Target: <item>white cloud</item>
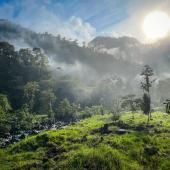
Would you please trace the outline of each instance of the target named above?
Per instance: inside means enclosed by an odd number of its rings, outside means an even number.
[[[6,18],[11,20],[13,18],[14,21],[20,24],[25,27],[27,27],[35,31],[40,32],[47,32],[51,33],[55,35],[60,34],[68,39],[76,39],[80,42],[86,41],[87,42],[91,40],[96,34],[96,29],[87,22],[83,21],[81,18],[74,16],[69,17],[71,18],[62,18],[57,15],[58,10],[56,7],[56,11],[51,11],[47,4],[51,4],[51,0],[43,0],[43,4],[42,1],[36,0],[38,1],[32,0],[25,0],[21,2],[13,4],[6,4],[0,7],[0,15],[2,18]],[[14,18],[13,17],[14,12],[14,8],[19,8],[20,11],[18,15]]]
[[[59,25],[57,31],[58,32],[62,35],[68,37],[72,39],[77,39],[82,42],[82,41],[86,41],[87,42],[91,40],[91,39],[95,37],[96,33],[96,29],[89,24],[90,23],[85,22],[80,18],[73,16],[72,17],[67,20],[68,21],[62,22],[62,21],[57,24]]]
[[[143,41],[145,40],[142,28],[142,24],[143,18],[146,14],[152,10],[158,9],[159,10],[165,10],[168,14],[170,7],[170,0],[159,1],[161,0],[138,1],[140,0],[128,0],[127,8],[126,9],[127,15],[127,19],[123,20],[120,22],[106,29],[101,32],[97,32],[95,28],[89,23],[76,16],[72,16],[69,18],[61,18],[60,14],[62,10],[65,10],[63,6],[62,8],[57,1],[49,0],[25,0],[23,1],[10,1],[7,3],[0,6],[0,18],[6,18],[12,20],[12,19],[16,22],[38,32],[43,32],[47,31],[55,35],[60,34],[65,37],[73,39],[77,39],[82,42],[83,41],[89,42],[93,37],[99,35],[119,37],[125,35],[133,36]],[[96,0],[92,3],[96,3],[97,7],[94,7],[94,11],[83,11],[84,15],[87,15],[86,18],[92,17],[98,14],[103,8],[99,5],[99,7]],[[13,17],[16,9],[21,10],[19,14],[14,18]],[[100,18],[101,22],[105,21],[101,18]],[[53,10],[51,7],[53,4]],[[95,9],[99,9],[96,12]],[[108,5],[108,2],[105,3]]]

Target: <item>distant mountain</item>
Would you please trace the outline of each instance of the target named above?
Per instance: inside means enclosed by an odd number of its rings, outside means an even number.
[[[157,74],[160,75],[170,75],[170,66],[169,68],[170,60],[170,35],[165,38],[161,39],[158,41],[154,43],[150,44],[144,44],[140,43],[137,39],[131,37],[127,37],[127,36],[117,38],[111,37],[97,37],[88,44],[90,48],[91,47],[98,51],[107,53],[108,54],[112,55],[117,58],[120,59],[131,62],[131,63],[135,63],[140,66],[141,65],[148,64],[152,66]]]
[[[127,77],[127,72],[130,73],[129,76],[134,75],[137,71],[136,67],[130,60],[126,61],[121,58],[114,56],[114,58],[112,54],[106,53],[96,50],[92,47],[80,47],[76,41],[71,41],[67,40],[63,37],[58,36],[54,36],[48,33],[37,33],[6,20],[0,20],[0,41],[5,41],[12,42],[15,46],[20,47],[37,47],[42,48],[49,57],[55,61],[58,65],[62,63],[67,65],[67,69],[71,65],[75,66],[76,63],[79,63],[80,67],[88,68],[84,70],[94,70],[97,74],[101,75],[108,74],[119,74]],[[121,38],[123,39],[127,39],[128,42],[128,38]],[[121,42],[118,43],[121,44]],[[137,44],[137,39],[136,42]]]
[[[125,37],[114,38],[116,37],[97,37],[90,42],[89,43],[88,45],[91,47],[98,48],[98,49],[103,48],[109,49],[116,48],[123,48],[131,46],[138,46],[142,44],[136,39],[131,37],[123,36]]]
[[[88,46],[97,50],[101,52],[105,52],[112,55],[118,59],[120,59],[130,61],[130,62],[139,64],[142,63],[143,59],[144,58],[139,58],[137,57],[141,56],[141,52],[143,49],[143,44],[142,44],[136,39],[132,37],[129,37],[125,36],[123,37],[116,38],[114,37],[97,37],[90,42],[89,41]]]
[[[30,39],[36,35],[34,32],[28,29],[24,28],[17,24],[13,23],[7,20],[1,19],[0,20],[0,40],[3,41],[9,41],[15,44],[16,46],[23,47],[24,45],[27,46],[31,43],[31,40]],[[28,38],[29,36],[30,38]]]
[[[120,75],[127,78],[136,76],[141,71],[142,65],[147,64],[151,65],[154,69],[156,73],[160,75],[166,73],[166,76],[170,71],[169,65],[170,61],[170,37],[163,39],[156,43],[152,44],[144,44],[140,43],[137,39],[130,37],[126,36],[117,38],[111,37],[97,37],[90,42],[89,42],[87,46],[80,47],[76,41],[71,41],[59,35],[58,36],[54,36],[48,33],[37,33],[31,30],[6,20],[0,19],[0,41],[7,41],[13,44],[18,48],[38,47],[43,49],[45,53],[49,56],[53,63],[56,67],[63,67],[68,72],[72,72],[74,69],[74,73],[79,74],[82,72],[88,76],[93,74],[92,72],[96,74],[100,77],[102,75],[111,74]]]

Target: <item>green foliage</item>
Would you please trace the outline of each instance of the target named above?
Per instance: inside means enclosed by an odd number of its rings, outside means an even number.
[[[26,106],[24,106],[24,107],[16,111],[15,112],[12,116],[13,116],[12,123],[11,122],[12,126],[12,131],[14,132],[18,130],[24,130],[31,129],[33,124],[32,123],[33,116],[32,115],[29,111],[29,108]]]
[[[132,112],[132,116],[134,119],[134,113],[138,110],[142,109],[143,107],[143,103],[142,99],[138,98],[136,98],[136,96],[132,94],[129,95],[125,96],[122,98],[122,100],[121,107]]]
[[[4,136],[4,134],[8,133],[11,129],[11,120],[10,122],[11,118],[9,113],[5,113],[0,107],[0,136]]]
[[[79,170],[88,169],[86,170],[96,169],[103,170],[101,169],[110,170],[119,170],[124,169],[125,164],[124,161],[125,158],[124,157],[120,152],[115,149],[115,150],[110,147],[105,145],[101,145],[96,148],[81,148],[80,151],[73,153],[71,157],[69,158],[67,162],[63,168],[64,169],[72,170],[73,169],[81,169]]]
[[[54,114],[53,106],[56,99],[56,97],[54,93],[51,89],[47,89],[49,90],[45,90],[41,92],[40,97],[41,108],[41,112],[48,114],[48,115],[50,119],[54,119],[55,115]]]
[[[11,106],[8,99],[6,95],[0,94],[0,104],[1,110],[5,111],[3,112],[7,112],[11,110],[12,110]]]
[[[122,98],[122,103],[121,104],[122,108],[126,108],[132,112],[134,112],[141,109],[142,105],[142,100],[140,98],[136,98],[136,96],[132,94],[128,95]]]
[[[0,150],[0,156],[2,156],[0,160],[0,167],[3,169],[28,169],[31,167],[37,169],[58,169],[65,170],[84,169],[115,170],[119,169],[124,170],[128,169],[133,170],[145,169],[152,170],[163,169],[167,170],[169,166],[170,138],[170,115],[159,112],[155,112],[153,115],[153,119],[150,123],[150,125],[145,124],[148,116],[141,113],[135,113],[135,119],[132,119],[131,114],[129,113],[122,114],[120,119],[126,126],[129,132],[121,135],[116,133],[119,128],[119,124],[116,125],[111,121],[112,115],[96,115],[60,130],[52,130],[40,133],[39,135],[31,136],[9,147],[5,150]],[[99,130],[105,125],[103,124],[108,124],[110,133],[102,135]],[[136,128],[141,127],[145,127],[144,131]],[[160,120],[162,120],[162,124],[160,124]],[[154,130],[159,129],[159,132]]]
[[[150,107],[151,103],[150,95],[149,91],[150,93],[150,87],[152,87],[152,83],[156,80],[150,80],[150,77],[154,75],[153,69],[148,65],[145,65],[141,74],[141,76],[145,77],[144,78],[144,81],[141,82],[141,88],[142,88],[144,93],[143,98],[143,112],[148,115],[148,123],[151,118],[151,114],[150,112],[151,110],[151,105]]]
[[[39,87],[38,86],[39,82],[43,80],[49,80],[51,77],[51,73],[49,70],[48,59],[46,55],[38,48],[30,49],[20,49],[19,51],[15,51],[14,47],[11,45],[5,42],[0,42],[0,61],[1,65],[0,72],[0,92],[7,95],[9,98],[11,102],[13,108],[16,109],[20,108],[24,103],[23,99],[24,95],[31,108],[32,109],[35,97],[35,94]]]
[[[32,120],[32,122],[33,126],[37,124],[44,123],[42,122],[46,122],[50,119],[48,119],[48,115],[44,115],[46,114],[42,115],[33,115]]]
[[[67,121],[72,120],[74,120],[76,117],[76,113],[78,109],[78,106],[75,104],[74,103],[70,103],[68,99],[64,99],[64,100],[60,102],[58,107],[57,110],[56,118]]]
[[[141,87],[145,92],[149,93],[150,89],[150,86],[151,88],[153,81],[154,83],[154,80],[150,81],[150,77],[154,75],[153,69],[148,65],[145,65],[141,73],[142,74],[140,75],[144,77],[144,82],[141,82]]]
[[[36,94],[39,90],[39,86],[37,82],[28,82],[24,87],[24,97],[26,98],[26,102],[28,103],[31,110],[32,110],[35,103],[35,100]]]
[[[48,59],[46,55],[40,50],[42,49],[36,48],[31,49],[33,50],[29,49],[20,49],[18,53],[19,62],[20,62],[23,71],[23,77],[25,74],[25,80],[26,82],[33,81],[37,81],[49,79],[48,61]]]
[[[113,113],[112,116],[112,120],[114,121],[118,121],[120,118],[120,114]]]
[[[104,112],[106,112],[102,106],[93,106],[91,107],[86,107],[80,111],[78,112],[77,113],[76,117],[80,119],[84,119],[90,117],[94,115],[100,114],[104,114]]]
[[[51,120],[58,119],[66,121],[89,118],[73,124],[62,129],[46,131],[34,136],[29,136],[17,143],[11,145],[5,149],[0,149],[0,169],[4,170],[13,169],[59,169],[68,170],[77,169],[120,170],[124,170],[128,169],[133,170],[146,169],[150,170],[165,169],[169,168],[170,138],[170,119],[169,115],[161,113],[154,113],[152,117],[152,121],[146,124],[147,116],[139,113],[134,112],[137,110],[132,101],[133,96],[129,96],[124,104],[129,106],[134,115],[134,120],[129,113],[119,114],[121,110],[121,102],[119,98],[113,100],[114,92],[123,87],[123,80],[115,78],[106,80],[101,83],[100,87],[95,89],[93,94],[85,104],[91,104],[93,103],[100,104],[100,106],[96,106],[81,108],[79,104],[72,103],[75,101],[74,91],[77,87],[81,91],[80,82],[68,76],[62,76],[59,81],[51,79],[52,73],[49,69],[47,56],[38,48],[30,49],[21,49],[16,52],[13,46],[4,42],[0,42],[0,92],[2,93],[0,96],[0,132],[3,135],[9,132],[16,133],[17,131],[31,129],[33,125],[48,120],[47,115]],[[143,89],[148,92],[152,82],[149,82],[149,76],[153,76],[153,71],[147,66],[141,75],[146,77],[146,81],[143,85]],[[103,105],[110,107],[112,106],[113,114],[106,114]],[[90,90],[86,89],[86,97],[90,94]],[[103,128],[107,128],[107,133],[103,134]],[[34,112],[42,113],[46,115],[38,115]],[[145,106],[148,105],[148,99],[146,99]],[[102,96],[97,95],[99,90]],[[75,96],[81,100],[83,99],[79,96]],[[71,44],[75,48],[75,44]],[[115,80],[115,85],[112,84]],[[127,90],[125,89],[122,94]]]
[[[0,135],[4,136],[3,135],[4,133],[8,133],[10,131],[11,127],[10,120],[11,118],[9,112],[10,111],[12,110],[11,106],[6,95],[0,94]]]

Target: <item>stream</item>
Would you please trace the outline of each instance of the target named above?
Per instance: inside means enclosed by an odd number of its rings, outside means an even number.
[[[38,134],[43,131],[45,131],[55,129],[61,129],[71,124],[78,122],[77,119],[76,121],[70,122],[66,122],[58,121],[53,124],[39,125],[38,127],[34,127],[34,128],[30,130],[18,131],[17,133],[13,134],[8,133],[4,134],[1,135],[0,140],[0,148],[4,148],[11,144],[13,144],[20,141],[21,140],[27,137],[28,136]]]

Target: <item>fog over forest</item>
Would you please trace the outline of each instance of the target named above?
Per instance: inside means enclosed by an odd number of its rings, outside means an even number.
[[[170,170],[170,11],[170,0],[46,0],[0,0],[0,170]]]
[[[53,72],[53,76],[59,80],[61,77],[66,76],[70,79],[74,79],[78,81],[77,88],[73,85],[70,89],[76,97],[80,96],[81,100],[85,100],[95,93],[102,93],[100,88],[105,89],[101,86],[108,86],[107,89],[112,89],[112,93],[106,92],[114,96],[120,96],[124,94],[134,93],[141,94],[142,92],[140,88],[140,75],[143,65],[148,64],[153,68],[155,74],[154,76],[155,82],[152,91],[156,92],[153,97],[154,101],[160,104],[169,94],[169,82],[170,78],[169,69],[170,55],[169,57],[170,48],[169,50],[170,37],[167,37],[157,42],[150,44],[144,44],[135,38],[126,36],[120,37],[95,37],[92,41],[79,44],[78,40],[67,40],[67,38],[59,35],[55,36],[49,33],[37,33],[7,20],[0,20],[0,40],[8,42],[15,46],[16,50],[23,48],[32,48],[36,47],[41,48],[48,57],[50,68]],[[162,89],[161,83],[164,83],[165,88]],[[107,95],[101,94],[100,99]],[[160,96],[159,91],[163,91]]]

